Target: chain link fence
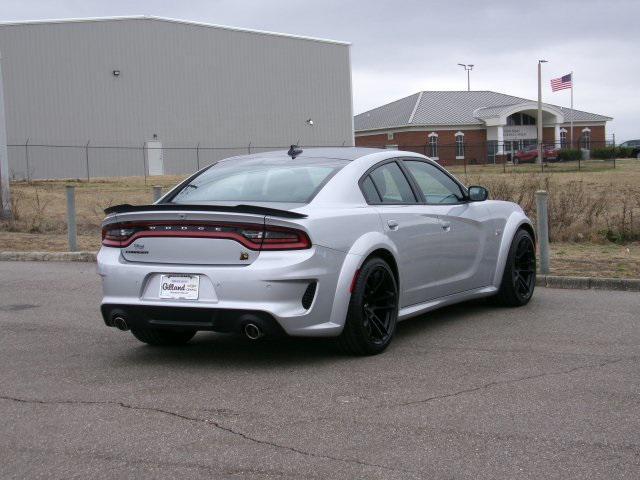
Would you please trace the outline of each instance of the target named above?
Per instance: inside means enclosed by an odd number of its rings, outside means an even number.
[[[162,175],[185,175],[196,171],[219,160],[233,156],[286,149],[290,146],[255,146],[250,144],[234,147],[216,147],[197,144],[192,146],[178,146],[153,143],[136,146],[119,146],[97,145],[87,142],[81,145],[51,145],[32,143],[27,140],[22,144],[9,144],[8,149],[10,178],[15,181],[51,179],[80,179],[89,180],[99,178],[141,176],[148,177],[150,172],[157,173],[149,163],[151,158],[157,162],[160,157]],[[506,142],[502,145],[495,142],[470,143],[462,145],[434,145],[429,143],[412,145],[382,145],[368,144],[363,146],[415,152],[434,158],[444,166],[458,172],[481,171],[511,172],[516,171],[535,171],[544,172],[593,170],[615,168],[620,155],[609,152],[615,145],[611,140],[601,142],[592,142],[581,149],[568,149],[561,145],[547,145],[543,162],[538,162],[534,142]],[[594,158],[598,156],[606,156],[609,158]],[[572,156],[566,153],[572,150]]]
[[[49,145],[26,142],[22,144],[8,144],[9,168],[11,179],[15,181],[23,180],[56,179],[89,179],[113,177],[148,176],[150,171],[149,158],[160,158],[162,173],[166,175],[182,175],[194,172],[221,159],[243,154],[282,149],[288,147],[255,147],[250,144],[238,147],[180,146],[163,145],[159,146],[142,145],[138,146],[115,146],[95,145],[88,142],[83,145]]]

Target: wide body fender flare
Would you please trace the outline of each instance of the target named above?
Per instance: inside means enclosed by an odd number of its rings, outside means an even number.
[[[503,232],[498,254],[493,284],[497,288],[499,288],[501,284],[510,248],[514,237],[517,231],[524,226],[528,227],[532,232],[536,232],[531,222],[523,212],[514,211],[507,219]],[[535,241],[535,233],[534,235],[534,243]]]
[[[379,232],[370,232],[363,235],[355,241],[346,256],[338,277],[331,316],[331,322],[343,326],[345,322],[351,295],[351,286],[354,278],[366,259],[375,251],[383,249],[389,252],[393,257],[397,264],[398,254],[397,249],[387,236]]]

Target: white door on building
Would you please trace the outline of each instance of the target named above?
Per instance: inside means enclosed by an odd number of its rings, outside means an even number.
[[[148,171],[148,175],[151,176],[164,175],[163,153],[162,142],[158,141],[149,141],[145,143],[146,164]]]

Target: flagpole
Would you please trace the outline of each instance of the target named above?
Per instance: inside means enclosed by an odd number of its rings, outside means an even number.
[[[570,137],[571,147],[569,148],[574,148],[573,139],[573,124],[574,110],[573,112],[574,106],[574,99],[573,95],[574,83],[573,70],[571,73],[571,104],[570,125]]]
[[[541,67],[542,63],[546,63],[548,60],[538,59],[538,67],[537,71],[538,75],[538,92],[537,115],[537,140],[538,152],[537,159],[536,163],[543,164],[544,162],[543,131],[542,108],[542,94],[541,71]]]

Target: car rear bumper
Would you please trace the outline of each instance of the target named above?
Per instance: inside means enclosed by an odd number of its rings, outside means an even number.
[[[249,265],[192,265],[131,262],[123,258],[118,248],[103,247],[98,254],[98,272],[102,278],[103,290],[102,313],[106,324],[112,326],[113,311],[126,311],[129,325],[142,325],[169,328],[185,328],[226,332],[239,330],[249,314],[261,319],[268,327],[275,321],[274,331],[279,329],[291,336],[337,336],[342,330],[350,296],[349,286],[361,259],[357,256],[315,245],[309,250],[261,252],[258,258]],[[168,300],[159,298],[159,279],[161,274],[188,274],[200,276],[200,294],[197,300]],[[311,299],[308,290],[315,290]]]
[[[185,330],[212,331],[223,333],[244,333],[246,325],[251,324],[257,325],[263,334],[270,337],[281,336],[285,333],[279,323],[269,313],[256,311],[209,308],[175,307],[117,304],[102,304],[101,311],[105,324],[110,327],[115,327],[125,330],[133,328],[155,328]]]

